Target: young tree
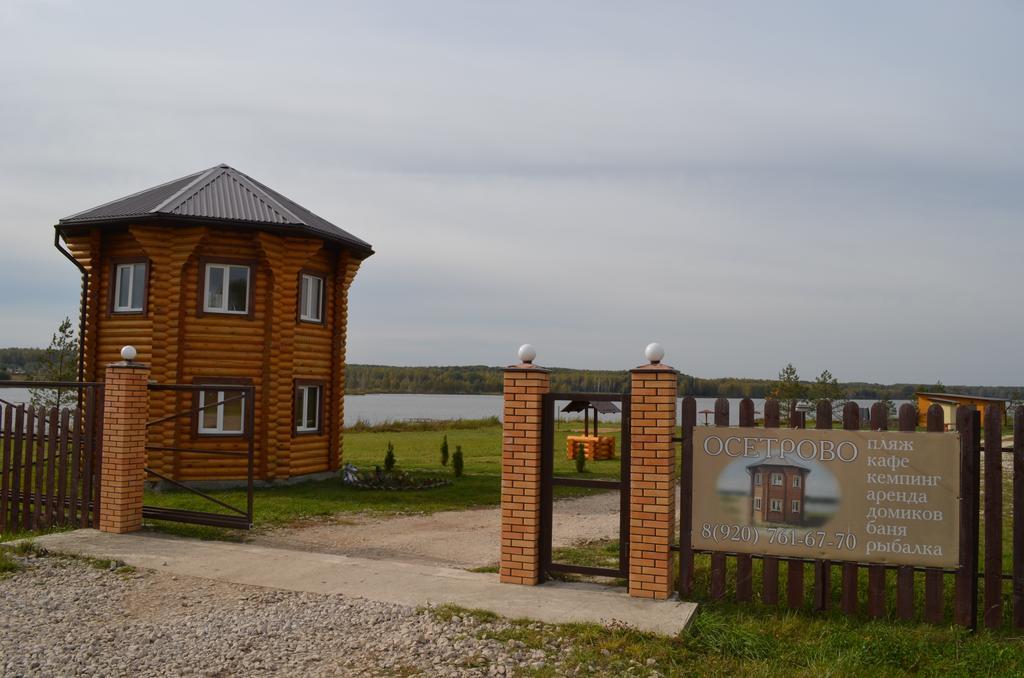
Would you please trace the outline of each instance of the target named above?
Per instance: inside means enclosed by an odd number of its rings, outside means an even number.
[[[70,318],[66,317],[60,324],[43,357],[39,375],[41,381],[77,382],[77,367],[79,343]],[[77,399],[77,389],[56,388],[54,389],[33,389],[31,404],[37,407],[59,408],[70,406]]]
[[[463,473],[463,453],[460,445],[457,445],[454,453],[452,459],[453,473],[455,477],[461,477]]]
[[[389,441],[387,445],[386,453],[384,463],[385,472],[391,472],[395,465],[395,459],[394,448],[393,444]]]
[[[833,420],[842,422],[843,408],[848,399],[836,379],[827,368],[821,373],[809,387],[807,399],[808,403],[813,406],[823,400],[829,401],[832,405]]]
[[[801,382],[798,374],[792,363],[788,363],[779,374],[778,380],[773,386],[770,392],[770,396],[780,401],[780,408],[786,417],[794,405],[807,397],[807,387]]]
[[[440,459],[442,466],[447,466],[449,458],[449,447],[446,434],[442,442],[440,449]]]
[[[575,456],[574,455],[576,469],[577,473],[583,473],[585,469],[586,459],[584,443],[581,442],[576,445]]]

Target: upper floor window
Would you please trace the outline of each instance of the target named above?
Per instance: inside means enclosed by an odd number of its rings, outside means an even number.
[[[783,486],[783,473],[771,473],[771,484],[774,486]]]
[[[143,261],[132,261],[123,263],[116,263],[113,267],[113,276],[112,313],[141,313],[145,310],[147,275],[147,264]]]
[[[793,488],[800,488],[802,483],[802,479],[800,475],[795,475],[792,479],[792,484]]]
[[[250,312],[250,301],[251,269],[247,265],[208,263],[205,268],[204,312],[246,315]]]
[[[316,323],[323,323],[323,303],[324,277],[308,273],[302,273],[300,277],[300,287],[299,316],[301,321]]]
[[[755,476],[755,485],[758,486],[762,485],[762,476],[761,472],[756,472],[754,478]]]

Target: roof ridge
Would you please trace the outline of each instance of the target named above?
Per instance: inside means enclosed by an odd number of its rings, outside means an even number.
[[[225,165],[225,173],[230,172],[233,177],[266,202],[283,216],[294,220],[290,223],[309,226],[305,221],[298,217],[294,212],[283,205],[266,191],[256,184],[255,180],[239,170]]]
[[[120,202],[148,193],[190,177],[197,177],[205,173],[210,170],[203,170],[198,172],[173,179],[135,192],[80,211],[62,218],[61,221],[73,219],[83,214],[94,211],[113,204]]]
[[[193,180],[163,201],[151,209],[149,213],[159,213],[167,208],[174,201],[178,201],[175,207],[180,206],[182,197],[186,191],[192,191],[193,194],[198,191],[191,190],[196,186],[206,177],[219,170],[222,174],[225,171],[222,165],[217,165],[203,171]],[[209,185],[216,177],[212,177],[203,185]]]

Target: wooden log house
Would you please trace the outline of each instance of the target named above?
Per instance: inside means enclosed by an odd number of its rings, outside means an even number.
[[[246,430],[246,404],[221,391],[150,392],[150,420],[191,411],[149,431],[150,445],[163,448],[199,448],[230,451],[247,451],[249,435],[254,437],[257,478],[279,480],[338,469],[342,456],[348,290],[362,261],[374,253],[370,245],[232,167],[222,164],[66,217],[56,225],[55,245],[82,271],[80,380],[102,381],[106,364],[119,360],[121,346],[137,347],[139,361],[151,363],[153,380],[169,384],[248,384],[255,387],[254,430]],[[244,479],[246,459],[163,450],[149,452],[149,467],[179,481]]]

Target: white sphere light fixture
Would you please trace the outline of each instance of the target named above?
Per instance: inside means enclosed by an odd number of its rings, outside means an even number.
[[[660,344],[655,342],[648,345],[645,350],[645,356],[651,364],[659,364],[664,357],[665,353],[664,349]]]
[[[121,348],[120,355],[123,360],[127,362],[133,362],[137,356],[137,352],[136,348],[130,345],[128,345]]]
[[[536,351],[532,345],[528,344],[523,344],[518,350],[518,356],[521,362],[527,364],[532,364],[536,357]]]

